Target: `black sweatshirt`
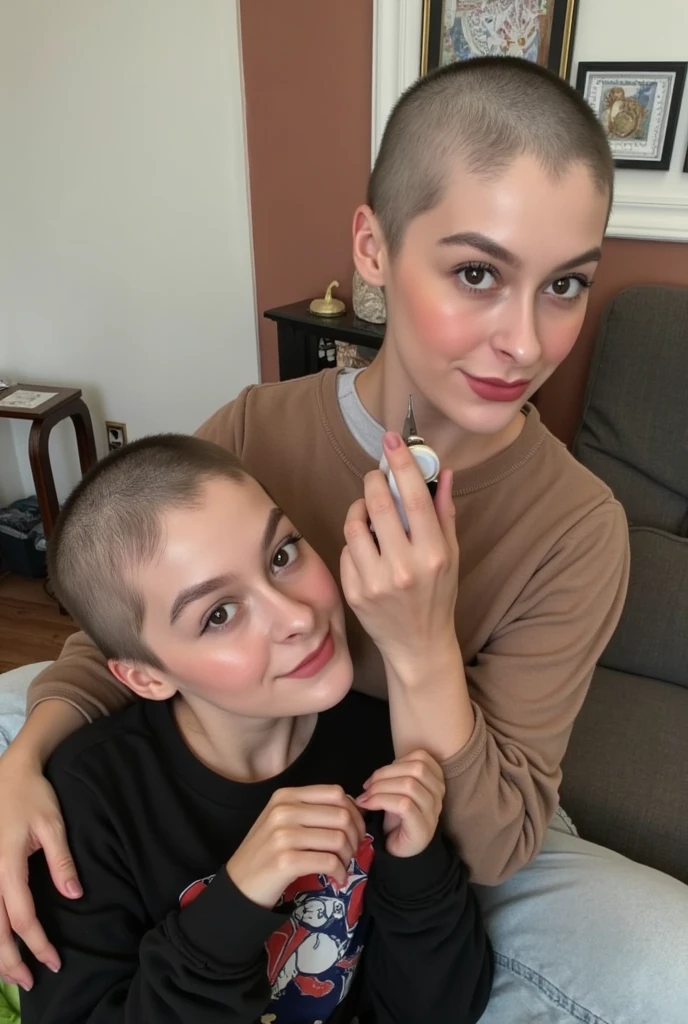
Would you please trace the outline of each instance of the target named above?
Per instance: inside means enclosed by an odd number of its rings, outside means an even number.
[[[312,738],[302,754],[280,776],[252,784],[232,782],[208,769],[190,752],[177,728],[171,704],[140,701],[130,709],[79,731],[62,745],[49,763],[48,776],[57,791],[85,895],[79,901],[66,900],[53,888],[42,852],[32,857],[30,875],[38,916],[62,957],[63,969],[55,976],[26,953],[37,981],[31,993],[22,995],[22,1024],[313,1024],[324,1021],[343,1024],[357,1015],[362,1024],[425,1024],[446,1019],[456,1024],[478,1020],[487,1003],[492,975],[491,955],[476,900],[459,859],[439,830],[425,852],[406,860],[385,853],[380,814],[366,818],[368,832],[353,862],[344,888],[325,876],[309,876],[292,884],[272,911],[252,903],[231,881],[224,867],[277,788],[336,783],[355,796],[373,770],[394,760],[387,704],[352,692],[337,707],[319,716]]]

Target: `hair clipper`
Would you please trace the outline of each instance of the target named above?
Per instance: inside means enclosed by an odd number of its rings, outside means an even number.
[[[434,450],[430,446],[426,445],[424,440],[418,433],[415,421],[413,405],[413,396],[409,395],[408,409],[402,432],[402,438],[409,449],[422,475],[433,498],[437,489],[440,470],[439,458]],[[409,526],[403,503],[393,474],[383,452],[379,468],[385,474],[405,531],[408,532]]]

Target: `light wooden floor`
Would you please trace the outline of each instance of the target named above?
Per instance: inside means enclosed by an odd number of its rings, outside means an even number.
[[[44,592],[44,580],[32,580],[10,575],[0,579],[0,673],[25,664],[53,659],[58,656],[67,637],[78,629],[67,615],[61,615],[57,603]]]

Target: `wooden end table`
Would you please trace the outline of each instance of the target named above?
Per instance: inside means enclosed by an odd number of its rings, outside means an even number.
[[[71,418],[75,431],[82,474],[94,465],[97,459],[91,416],[79,389],[28,384],[16,384],[0,392],[0,418],[20,419],[32,421],[29,438],[29,458],[46,538],[51,535],[59,512],[59,506],[49,454],[49,438],[54,425],[67,418]],[[33,397],[29,400],[23,399],[20,393],[28,393]],[[45,400],[39,399],[44,394]]]

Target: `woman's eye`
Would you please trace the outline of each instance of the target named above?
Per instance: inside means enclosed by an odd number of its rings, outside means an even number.
[[[206,628],[211,629],[217,629],[222,627],[228,625],[237,613],[237,605],[234,603],[226,603],[216,607],[209,617],[206,624]]]
[[[560,298],[573,299],[578,298],[581,294],[584,288],[589,287],[589,284],[580,278],[571,276],[558,279],[551,283],[546,290],[546,294],[550,294]]]
[[[298,557],[299,553],[298,546],[300,538],[292,538],[282,545],[275,553],[272,560],[273,569],[281,571],[291,565]]]
[[[486,267],[476,265],[462,268],[456,273],[462,284],[470,289],[478,291],[487,291],[494,287],[496,281],[494,273]]]

